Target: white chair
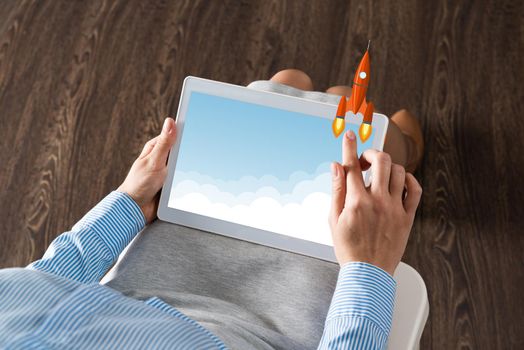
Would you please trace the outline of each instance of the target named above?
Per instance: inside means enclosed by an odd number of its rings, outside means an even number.
[[[426,286],[422,278],[417,271],[405,263],[401,262],[394,273],[394,278],[397,282],[397,286],[394,309],[392,327],[389,337],[388,346],[388,350],[418,350],[421,336],[429,314],[429,305]]]

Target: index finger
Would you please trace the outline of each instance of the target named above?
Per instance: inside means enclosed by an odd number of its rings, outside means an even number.
[[[365,190],[365,188],[362,176],[361,169],[359,161],[357,154],[357,143],[355,134],[352,130],[348,130],[344,135],[342,151],[342,164],[346,171],[346,180],[347,182],[346,187],[348,195],[352,193],[357,193]]]

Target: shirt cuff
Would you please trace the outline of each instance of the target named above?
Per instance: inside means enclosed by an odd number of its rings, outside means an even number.
[[[145,218],[140,208],[132,198],[128,194],[114,190],[92,209],[78,222],[73,227],[73,231],[84,227],[88,227],[97,234],[110,251],[114,258],[118,257],[121,251],[126,247],[136,234],[142,230],[145,226],[146,222]]]
[[[336,287],[326,321],[336,318],[349,318],[358,317],[365,318],[373,322],[383,331],[388,335],[391,328],[392,318],[394,306],[396,283],[394,279],[385,271],[371,264],[362,262],[350,262],[343,265],[340,270]]]

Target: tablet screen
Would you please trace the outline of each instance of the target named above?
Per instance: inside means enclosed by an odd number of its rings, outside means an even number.
[[[343,135],[337,138],[333,136],[331,125],[333,119],[326,118],[269,107],[192,91],[187,110],[168,203],[169,207],[210,217],[327,245],[333,246],[328,221],[331,196],[331,183],[330,162],[341,161],[341,146]],[[363,145],[357,136],[359,154],[372,145],[375,131]],[[346,117],[346,131],[349,127],[358,135],[359,125],[348,122]]]

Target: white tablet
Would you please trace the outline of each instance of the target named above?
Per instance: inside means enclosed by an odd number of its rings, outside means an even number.
[[[343,134],[335,139],[331,126],[338,106],[295,97],[250,89],[245,87],[192,77],[187,77],[184,82],[176,119],[177,140],[170,153],[168,164],[168,175],[161,194],[158,217],[162,220],[321,259],[336,262],[328,219],[331,196],[331,183],[330,162],[341,160]],[[373,130],[369,139],[363,144],[358,139],[358,154],[369,148],[382,150],[388,123],[387,117],[374,113],[372,125]],[[363,116],[348,113],[346,117],[346,129],[351,128],[357,136]],[[369,181],[369,175],[365,171],[362,176]]]

